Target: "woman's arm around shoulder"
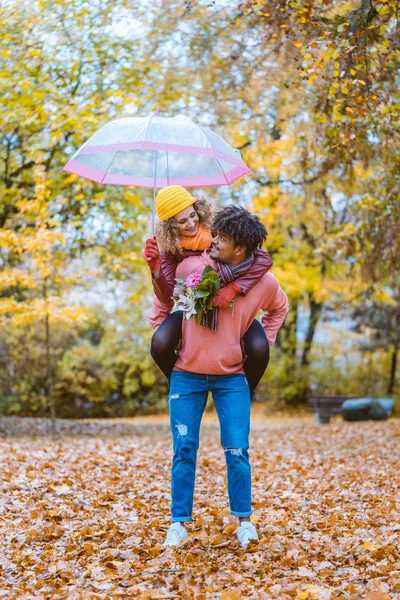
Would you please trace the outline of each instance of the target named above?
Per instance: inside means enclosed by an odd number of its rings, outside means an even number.
[[[258,247],[254,252],[254,262],[248,271],[243,275],[235,280],[235,283],[240,287],[242,295],[246,295],[272,267],[273,263],[272,259],[269,253]]]

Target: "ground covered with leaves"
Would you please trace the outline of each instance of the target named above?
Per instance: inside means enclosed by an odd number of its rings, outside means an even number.
[[[236,520],[230,516],[227,503],[224,455],[219,444],[218,425],[213,414],[203,423],[196,487],[194,520],[188,525],[189,541],[177,549],[163,549],[162,545],[169,522],[169,472],[171,457],[171,443],[166,419],[145,419],[120,422],[62,422],[63,438],[54,442],[46,435],[47,423],[36,420],[0,420],[1,482],[0,511],[0,598],[53,599],[169,598],[235,600],[252,598],[347,599],[388,600],[400,597],[400,511],[399,462],[400,422],[316,425],[309,421],[254,421],[251,442],[253,481],[254,519],[261,539],[243,552],[235,537]]]

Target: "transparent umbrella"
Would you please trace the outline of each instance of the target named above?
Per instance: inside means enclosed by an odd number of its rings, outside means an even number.
[[[153,188],[153,195],[155,199],[156,189],[175,184],[190,188],[198,187],[228,185],[250,171],[242,159],[239,151],[233,148],[219,136],[210,130],[194,123],[188,118],[183,116],[167,117],[153,115],[149,117],[137,117],[116,119],[100,128],[72,157],[64,167],[63,171],[74,173],[103,184],[138,186],[146,188]],[[154,233],[155,204],[153,200],[152,223]]]

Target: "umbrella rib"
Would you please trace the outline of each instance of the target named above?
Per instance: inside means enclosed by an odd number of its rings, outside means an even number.
[[[153,113],[149,118],[149,120],[146,126],[146,129],[143,137],[143,141],[146,142],[147,140],[146,138],[149,127],[150,127],[151,121],[155,115]]]
[[[107,168],[104,174],[100,183],[103,184],[104,182],[104,180],[108,173],[113,162],[114,162],[115,158],[118,153],[118,149],[114,154],[114,155]]]
[[[213,145],[208,136],[206,131],[203,127],[199,125],[198,127],[200,128],[210,145],[211,148],[214,149]]]
[[[225,174],[220,164],[219,163],[217,158],[213,155],[213,158],[217,164],[217,165],[219,168],[227,185],[229,185],[229,183],[226,178]],[[210,145],[210,146],[214,151],[214,148],[211,141],[210,140],[205,129],[201,126],[199,126],[199,127],[205,136]]]
[[[213,158],[217,164],[225,180],[227,185],[229,185],[229,183],[226,178],[225,174],[221,166],[218,161],[218,160],[214,155]]]

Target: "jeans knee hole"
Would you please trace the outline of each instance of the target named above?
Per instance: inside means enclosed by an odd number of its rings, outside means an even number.
[[[226,454],[228,452],[233,456],[241,456],[243,453],[243,449],[241,448],[226,448],[225,450]]]
[[[175,426],[178,431],[179,436],[186,436],[188,431],[188,427],[186,425],[182,424],[175,425]]]

